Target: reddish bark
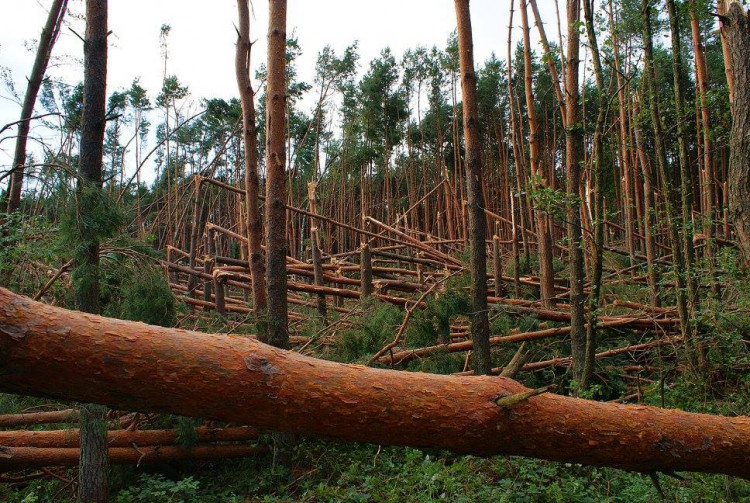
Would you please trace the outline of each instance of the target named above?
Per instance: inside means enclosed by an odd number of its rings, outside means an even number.
[[[71,423],[78,420],[78,411],[75,409],[64,409],[66,410],[13,414],[8,414],[0,415],[0,427],[14,427],[27,426],[40,424]]]
[[[110,447],[108,450],[109,464],[141,464],[180,460],[197,459],[232,458],[252,456],[267,449],[261,446],[238,444],[240,445],[199,445],[188,449],[177,446],[162,446]],[[79,464],[80,449],[74,448],[4,447],[0,447],[0,472],[52,466],[75,466]]]
[[[80,446],[80,432],[76,429],[68,430],[36,431],[29,430],[11,431],[0,431],[0,446],[7,447],[67,448]],[[179,443],[177,430],[124,430],[111,430],[107,432],[109,447],[128,447],[134,445],[175,445]],[[197,442],[236,441],[251,440],[257,438],[258,433],[256,429],[249,427],[219,428],[199,427],[195,429]]]
[[[0,391],[108,404],[114,408],[164,412],[253,424],[257,427],[340,438],[353,441],[440,448],[479,455],[511,454],[619,468],[643,472],[704,471],[750,478],[750,417],[729,418],[648,407],[594,402],[549,394],[520,399],[510,406],[502,405],[530,390],[510,379],[498,377],[465,377],[396,372],[318,360],[262,344],[256,340],[240,336],[212,335],[105,318],[45,305],[0,289],[0,351],[4,355],[0,370]]]

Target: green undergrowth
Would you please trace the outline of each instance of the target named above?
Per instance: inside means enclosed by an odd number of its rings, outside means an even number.
[[[351,325],[341,330],[336,331],[334,337],[335,343],[326,349],[322,356],[335,361],[346,362],[358,362],[363,363],[379,349],[392,340],[403,318],[403,313],[401,308],[372,299],[364,302],[361,315],[351,317]]]
[[[438,502],[615,502],[632,503],[661,501],[649,476],[615,470],[511,457],[480,458],[471,456],[457,456],[446,452],[307,439],[299,439],[290,469],[271,469],[269,454],[251,459],[208,462],[175,463],[167,467],[155,468],[116,467],[112,473],[111,501],[118,503],[143,502],[197,502],[208,503],[231,502]],[[660,482],[668,502],[745,502],[750,498],[750,483],[720,475],[685,474],[684,480],[661,476]],[[63,491],[51,499],[62,486],[62,482],[45,479],[31,482],[23,491],[0,485],[0,497],[9,503],[55,501],[72,503],[69,492]]]

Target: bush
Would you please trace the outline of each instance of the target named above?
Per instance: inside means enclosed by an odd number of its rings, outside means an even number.
[[[347,362],[356,361],[374,353],[392,340],[403,316],[401,311],[398,307],[376,301],[368,301],[362,314],[354,320],[352,327],[342,331],[337,334],[335,347],[331,356],[334,360]]]
[[[121,317],[128,320],[139,321],[153,325],[168,326],[174,326],[176,319],[176,306],[175,299],[164,276],[158,270],[148,269],[131,275],[126,279],[121,288]]]
[[[414,312],[407,331],[407,342],[410,347],[421,347],[433,345],[441,341],[446,341],[450,334],[450,323],[455,316],[464,315],[470,315],[472,311],[471,301],[466,289],[470,280],[469,275],[462,275],[446,282],[445,292],[438,293],[427,299],[425,308]]]

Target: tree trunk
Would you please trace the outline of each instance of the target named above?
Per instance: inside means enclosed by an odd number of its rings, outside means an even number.
[[[37,51],[31,73],[28,79],[27,87],[23,102],[12,166],[13,170],[10,182],[6,211],[11,214],[18,209],[20,205],[26,159],[26,146],[34,107],[38,93],[41,87],[52,50],[60,30],[67,6],[68,0],[54,0],[52,4],[44,27],[41,34]]]
[[[731,57],[735,86],[734,100],[732,110],[732,127],[730,141],[729,180],[729,203],[740,247],[746,263],[750,268],[750,21],[747,14],[738,2],[731,2],[727,13],[728,21],[725,25],[725,31]]]
[[[28,430],[12,431],[0,431],[0,446],[7,447],[67,448],[80,446],[80,430],[69,429],[65,430],[37,431]],[[123,429],[121,430],[109,430],[107,438],[109,447],[128,447],[135,443],[140,446],[151,445],[179,445],[180,431],[171,429],[163,430],[135,430]],[[239,441],[256,439],[258,435],[256,428],[246,427],[218,428],[198,427],[194,429],[196,442],[233,441]]]
[[[612,37],[612,45],[618,92],[620,147],[621,154],[625,196],[623,199],[625,223],[625,231],[630,263],[630,268],[636,264],[635,254],[636,250],[634,234],[638,228],[634,225],[632,195],[635,187],[636,201],[639,193],[637,183],[632,183],[639,178],[631,165],[630,158],[631,146],[628,142],[628,130],[626,92],[625,84],[621,69],[619,50],[619,43],[615,29],[613,1],[609,0],[609,26]],[[635,208],[639,208],[638,203]]]
[[[593,0],[583,0],[586,29],[590,47],[596,82],[598,106],[598,111],[593,140],[594,157],[593,162],[592,177],[594,181],[594,233],[592,261],[591,288],[588,305],[588,320],[584,350],[584,362],[581,369],[579,388],[586,390],[590,384],[594,371],[596,347],[596,334],[601,295],[605,224],[606,212],[604,206],[602,180],[604,172],[603,149],[603,132],[606,116],[604,78],[594,23],[594,9]]]
[[[238,37],[236,49],[235,66],[236,77],[241,101],[245,171],[245,190],[249,263],[252,279],[254,313],[259,322],[264,316],[267,308],[267,297],[265,277],[265,269],[261,248],[262,234],[259,207],[258,145],[254,93],[250,79],[250,66],[251,50],[248,0],[237,0],[239,18]],[[263,334],[266,328],[263,323],[258,323],[259,333]]]
[[[4,356],[0,368],[0,391],[65,399],[103,403],[118,409],[168,412],[320,436],[330,436],[352,441],[439,448],[485,456],[500,454],[529,456],[559,461],[614,467],[641,472],[705,471],[750,478],[750,417],[729,418],[648,407],[593,402],[546,393],[538,395],[508,378],[448,376],[400,372],[322,361],[268,346],[256,340],[237,336],[198,333],[99,317],[45,305],[0,289],[0,350]]]
[[[654,140],[659,178],[664,200],[664,209],[668,233],[677,283],[675,291],[682,332],[685,341],[689,341],[689,317],[687,312],[686,291],[684,272],[684,258],[679,230],[681,220],[678,215],[679,203],[672,183],[673,177],[668,165],[663,130],[662,119],[656,86],[656,78],[651,27],[651,0],[642,0],[643,29],[645,68],[644,75],[646,82],[651,119],[654,132]]]
[[[266,233],[267,261],[266,274],[268,309],[267,342],[273,346],[284,349],[289,348],[286,259],[288,254],[286,236],[287,229],[286,208],[286,99],[287,95],[286,72],[286,28],[287,0],[269,0],[268,51],[267,64],[266,139]],[[273,465],[288,465],[291,459],[292,437],[286,433],[274,432]]]
[[[103,143],[106,120],[105,104],[106,98],[108,11],[107,0],[86,0],[86,28],[84,48],[84,93],[81,126],[79,179],[78,184],[78,217],[84,222],[100,210],[99,202],[102,197],[102,165]],[[79,480],[79,502],[108,502],[107,474],[108,470],[106,428],[103,418],[107,409],[98,405],[81,405],[80,417],[81,441]],[[78,309],[85,312],[98,314],[101,308],[99,298],[99,229],[81,224],[79,238],[82,242],[76,259],[75,286]]]
[[[0,427],[4,428],[15,427],[23,427],[40,424],[72,423],[78,420],[79,415],[79,411],[75,409],[64,409],[66,410],[27,413],[13,414],[6,414],[0,415]],[[0,445],[8,445],[1,442]]]
[[[487,250],[485,238],[486,234],[486,216],[484,210],[482,179],[481,148],[478,128],[479,124],[476,91],[476,74],[474,69],[472,32],[469,5],[469,0],[455,0],[455,5],[459,43],[459,53],[463,102],[463,125],[466,150],[466,177],[469,220],[471,289],[473,315],[472,320],[472,338],[474,342],[474,350],[473,354],[475,371],[478,375],[489,373],[492,368],[489,341],[489,329],[487,295]]]
[[[717,298],[719,294],[719,285],[716,275],[715,243],[714,243],[716,220],[716,188],[713,149],[710,126],[710,112],[708,104],[708,96],[709,88],[707,71],[697,9],[696,0],[689,0],[689,6],[692,42],[695,58],[695,69],[698,92],[697,108],[700,110],[699,137],[698,143],[700,148],[700,133],[702,133],[703,168],[705,184],[704,204],[702,209],[704,214],[703,223],[703,228],[707,238],[706,254],[708,261],[712,293]]]
[[[369,246],[366,242],[362,242],[360,249],[360,296],[363,300],[369,298],[373,293],[372,255]]]
[[[649,287],[651,307],[660,307],[659,277],[656,262],[656,244],[654,235],[656,224],[656,207],[654,191],[653,170],[650,159],[646,152],[644,142],[643,133],[638,121],[634,121],[634,134],[638,158],[643,176],[644,210],[644,220],[643,224],[645,248],[647,260],[647,276]],[[640,113],[639,100],[644,92],[639,92],[639,96],[633,99],[633,114],[636,118]]]
[[[580,217],[581,209],[579,202],[580,184],[580,170],[583,159],[583,128],[580,115],[579,94],[580,0],[568,0],[567,7],[568,41],[567,49],[565,90],[566,102],[564,107],[566,128],[566,190],[568,198],[566,212],[569,248],[571,318],[571,353],[573,357],[573,369],[575,378],[582,387],[588,386],[583,381],[584,369],[586,362],[586,332],[584,316],[584,308],[585,302],[584,283],[583,243]]]
[[[525,77],[524,82],[529,128],[529,147],[532,179],[531,183],[539,185],[535,187],[529,186],[528,190],[534,190],[548,185],[543,176],[541,164],[538,130],[538,122],[536,117],[532,86],[532,78],[531,49],[529,33],[528,18],[525,0],[521,0],[520,7],[524,45],[524,61]],[[549,219],[546,213],[541,210],[535,211],[537,229],[538,251],[540,270],[540,295],[543,306],[547,308],[552,305],[554,296],[554,277],[552,243],[549,226]]]
[[[270,0],[269,5],[267,101],[266,124],[266,235],[267,257],[266,279],[268,291],[268,343],[276,347],[288,348],[288,327],[286,259],[287,254],[286,241],[286,175],[285,171],[286,155],[285,137],[286,129],[286,77],[285,73],[286,31],[286,0]]]
[[[108,473],[109,467],[106,417],[107,407],[95,404],[82,404],[80,408],[80,449],[78,449],[79,459],[79,491],[78,498],[80,502],[88,502],[105,503],[109,501],[108,494]]]
[[[139,466],[145,463],[165,463],[180,460],[188,460],[248,457],[266,451],[263,447],[252,445],[236,444],[210,445],[198,445],[188,448],[172,445],[132,445],[125,447],[108,447],[107,451],[112,464],[133,464]],[[23,447],[0,447],[0,472],[37,468],[64,466],[76,466],[79,462],[79,448],[49,448]]]
[[[496,297],[503,297],[507,296],[507,291],[503,282],[502,276],[503,272],[503,264],[501,251],[500,238],[496,233],[493,237],[493,259],[494,293]]]
[[[677,127],[678,155],[680,171],[680,183],[681,221],[680,237],[682,238],[682,251],[684,259],[684,270],[675,271],[678,275],[683,277],[683,281],[687,286],[687,301],[688,317],[691,325],[697,306],[698,297],[697,284],[693,273],[694,263],[693,230],[691,223],[692,207],[692,194],[691,179],[687,144],[688,140],[685,119],[684,91],[681,76],[683,70],[680,35],[679,21],[674,0],[667,0],[667,9],[669,14],[673,68],[673,76]],[[707,243],[707,249],[712,250],[713,243]],[[702,353],[699,349],[699,361],[703,362]]]
[[[724,59],[724,66],[729,96],[730,108],[733,107],[736,86],[733,67],[733,58],[731,54],[730,42],[728,40],[727,25],[724,21],[729,19],[728,15],[727,6],[731,0],[716,0],[716,12],[719,17],[720,36],[722,44],[722,51]]]

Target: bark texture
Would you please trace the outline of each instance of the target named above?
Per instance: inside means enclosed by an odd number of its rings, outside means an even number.
[[[288,348],[288,320],[286,260],[287,253],[286,234],[286,150],[285,146],[286,130],[286,76],[285,72],[286,30],[286,0],[269,0],[268,58],[267,63],[266,146],[266,230],[267,262],[266,273],[268,308],[267,342],[275,347]]]
[[[729,180],[729,197],[730,207],[740,247],[744,256],[746,264],[750,267],[750,20],[747,13],[739,3],[733,1],[729,6],[727,14],[728,22],[723,26],[731,59],[735,87],[734,100],[732,104],[732,128],[730,140]]]
[[[511,454],[650,472],[696,471],[721,473],[750,478],[750,417],[729,418],[648,407],[595,402],[549,394],[522,398],[530,390],[508,378],[476,376],[467,377],[398,372],[318,360],[273,347],[247,337],[198,333],[100,317],[45,305],[0,289],[0,391],[102,403],[119,409],[164,412],[242,423],[264,428],[364,442],[439,448],[479,455]]]
[[[469,5],[469,0],[456,0],[455,5],[459,43],[459,54],[463,103],[463,126],[466,149],[466,175],[469,224],[470,262],[472,309],[472,331],[474,367],[477,374],[488,374],[492,369],[489,340],[489,328],[487,294],[487,279],[486,218],[484,210],[482,179],[481,150],[478,127],[479,127],[476,85],[476,74],[474,69],[472,32]]]
[[[78,218],[82,221],[79,239],[81,243],[76,259],[75,286],[77,305],[80,310],[91,313],[99,313],[101,308],[99,297],[99,230],[85,223],[100,209],[98,203],[102,195],[102,166],[103,142],[106,123],[106,98],[108,15],[108,0],[86,0],[86,28],[84,48],[84,91],[81,126],[79,178],[78,183]],[[108,499],[108,460],[105,416],[107,408],[94,404],[82,404],[80,410],[81,441],[78,500],[83,503],[106,503]]]

